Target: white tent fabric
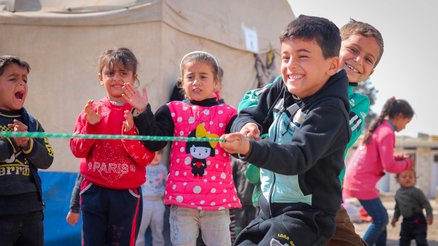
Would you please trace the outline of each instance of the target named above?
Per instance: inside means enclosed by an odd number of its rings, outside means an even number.
[[[194,0],[87,0],[0,0],[0,53],[18,56],[30,63],[31,71],[29,78],[29,93],[25,106],[43,125],[47,132],[71,133],[77,117],[88,99],[99,99],[105,96],[105,91],[97,81],[97,63],[99,55],[108,48],[127,47],[134,51],[140,63],[138,71],[141,85],[147,87],[151,104],[154,110],[167,101],[172,87],[179,76],[178,65],[183,55],[194,50],[208,51],[217,57],[225,72],[223,83],[223,98],[236,108],[245,91],[256,86],[256,75],[254,53],[247,48],[245,37],[245,30],[251,30],[257,33],[258,54],[264,57],[271,50],[279,56],[279,33],[295,17],[286,0],[226,0],[216,1]],[[55,162],[50,171],[78,171],[78,161],[70,152],[68,139],[51,139],[55,154]]]

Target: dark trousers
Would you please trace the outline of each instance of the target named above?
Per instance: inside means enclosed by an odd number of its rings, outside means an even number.
[[[399,244],[401,246],[410,246],[411,240],[415,240],[417,246],[428,246],[427,239],[427,225],[425,217],[421,212],[412,216],[408,218],[403,218],[401,225],[400,237]]]
[[[0,216],[0,246],[44,246],[43,211],[38,211],[24,214]]]
[[[289,206],[282,204],[275,208],[276,204],[270,204],[269,207],[266,200],[262,195],[259,201],[261,209],[258,216],[245,228],[241,231],[233,245],[247,246],[248,245],[305,245],[326,246],[329,240],[335,231],[334,215],[327,215],[321,211],[310,207],[302,203],[302,207],[298,204],[293,204],[293,209]]]
[[[116,190],[104,188],[90,183],[87,185],[84,179],[81,194],[81,207],[83,219],[83,236],[84,246],[111,245],[134,245],[135,243],[141,217],[141,192],[139,188],[128,190]]]

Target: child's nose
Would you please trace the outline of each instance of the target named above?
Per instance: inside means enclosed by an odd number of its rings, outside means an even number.
[[[360,64],[362,63],[363,59],[364,58],[360,55],[357,55],[355,61]]]

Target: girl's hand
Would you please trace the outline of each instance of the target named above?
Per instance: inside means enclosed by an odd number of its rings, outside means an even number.
[[[148,101],[147,90],[144,86],[141,93],[129,83],[124,83],[123,89],[123,93],[122,95],[125,100],[134,107],[138,114],[144,111],[147,106],[149,102]]]
[[[220,142],[221,147],[227,152],[233,154],[238,154],[247,155],[250,149],[250,143],[248,137],[240,133],[229,133],[231,134],[227,134],[220,136],[222,137],[220,138],[225,140],[225,142]]]
[[[84,108],[84,114],[85,118],[89,124],[93,125],[99,123],[101,119],[101,111],[102,105],[99,104],[96,109],[95,111],[93,108],[93,104],[94,100],[89,100],[86,104]]]
[[[134,122],[132,113],[128,110],[126,110],[124,111],[124,115],[125,121],[123,123],[123,128],[124,132],[129,132],[134,126]]]
[[[78,213],[76,213],[69,211],[66,217],[66,221],[71,225],[74,226],[79,220],[80,214]]]
[[[13,124],[8,124],[8,127],[13,129],[13,132],[26,132],[28,131],[28,127],[24,124],[18,120],[14,119],[13,122]],[[18,146],[23,147],[28,146],[29,142],[29,138],[15,138],[15,141]]]
[[[257,124],[253,123],[247,123],[240,131],[240,133],[248,137],[249,138],[257,140],[260,138],[260,131]]]

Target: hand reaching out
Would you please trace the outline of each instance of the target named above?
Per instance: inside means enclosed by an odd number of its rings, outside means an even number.
[[[122,95],[125,100],[135,108],[138,113],[139,113],[143,112],[149,103],[148,100],[147,91],[148,90],[144,87],[141,94],[132,84],[128,83],[124,83],[123,89],[123,93]]]
[[[94,100],[89,100],[86,104],[84,108],[84,112],[85,118],[86,119],[88,123],[93,125],[101,121],[101,113],[102,105],[99,104],[96,109],[95,111],[93,108],[93,104]]]
[[[13,132],[26,132],[28,131],[28,127],[24,124],[18,120],[14,119],[13,124],[8,124],[8,127],[13,129]],[[23,147],[28,146],[29,142],[29,138],[15,138],[15,141],[18,146]]]

